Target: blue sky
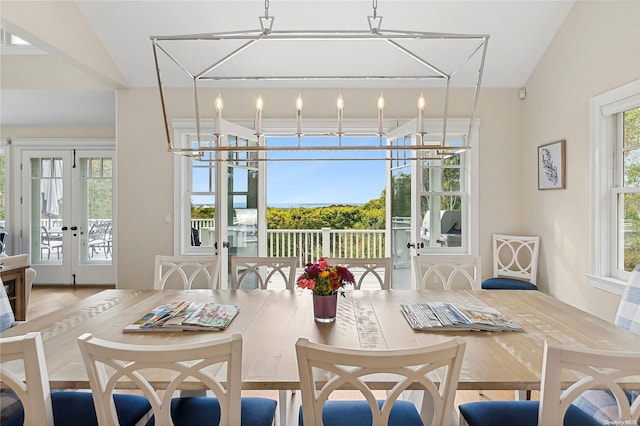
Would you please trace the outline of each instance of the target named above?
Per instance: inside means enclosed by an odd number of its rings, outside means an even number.
[[[285,206],[301,204],[361,204],[379,197],[385,186],[385,170],[384,151],[334,151],[270,152],[268,158],[293,158],[298,159],[302,157],[327,158],[382,158],[378,160],[363,160],[359,161],[339,160],[267,161],[267,206]],[[270,138],[269,144],[284,145],[297,142],[296,138]],[[377,143],[377,138],[372,138],[366,141],[357,141],[344,137],[343,144],[364,144],[371,145]],[[337,143],[335,138],[318,138],[308,144],[328,145]]]

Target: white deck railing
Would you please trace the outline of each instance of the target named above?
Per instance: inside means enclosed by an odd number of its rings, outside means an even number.
[[[283,230],[277,229],[267,230],[267,256],[290,256],[298,258],[298,267],[303,267],[309,262],[315,262],[320,257],[372,258],[385,256],[385,230],[338,230],[327,228],[312,230]],[[214,224],[212,219],[192,219],[192,227],[199,230],[203,228],[212,228]]]
[[[315,262],[320,257],[338,257],[363,258],[384,257],[385,249],[385,230],[335,230],[328,228],[323,228],[319,230],[267,230],[267,256],[292,256],[298,258],[298,266],[302,267],[309,262]]]

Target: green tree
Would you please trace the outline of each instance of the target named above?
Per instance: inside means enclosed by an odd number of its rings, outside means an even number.
[[[640,107],[624,112],[624,138],[623,142],[625,148],[637,148],[626,151],[624,162],[625,169],[624,178],[624,185],[628,188],[640,188]],[[640,194],[636,193],[626,193],[624,200],[624,217],[625,221],[624,226],[624,266],[626,271],[632,271],[636,264],[640,264]]]

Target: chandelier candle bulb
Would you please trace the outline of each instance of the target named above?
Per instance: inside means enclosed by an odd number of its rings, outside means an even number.
[[[420,134],[424,133],[424,111],[426,104],[425,97],[421,94],[418,100],[418,133],[421,133]]]
[[[297,127],[296,132],[299,137],[302,133],[301,127],[302,129],[301,123],[302,113],[303,103],[300,93],[296,101],[296,121]]]
[[[384,133],[383,124],[383,116],[384,102],[384,98],[382,93],[378,99],[377,108],[378,106],[378,134],[381,135]]]
[[[256,102],[256,125],[255,123],[256,130],[256,134],[261,136],[262,132],[262,120],[263,100],[260,94]]]
[[[216,125],[215,134],[220,135],[221,133],[221,121],[222,117],[223,101],[220,94],[219,93],[215,100],[214,104],[216,112]]]
[[[338,135],[342,135],[342,129],[343,115],[344,103],[342,95],[340,94],[337,101],[338,116],[337,133]]]

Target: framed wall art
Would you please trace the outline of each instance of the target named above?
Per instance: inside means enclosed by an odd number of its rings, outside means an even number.
[[[565,157],[565,140],[555,141],[538,147],[538,190],[555,189],[564,189],[566,180],[565,173],[566,162]]]

